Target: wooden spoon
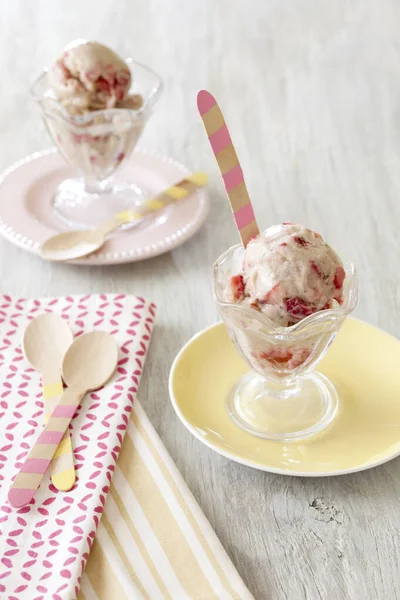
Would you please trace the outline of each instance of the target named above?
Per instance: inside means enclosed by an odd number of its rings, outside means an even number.
[[[95,331],[83,335],[77,338],[68,349],[63,361],[62,368],[63,378],[68,387],[55,407],[44,429],[40,434],[14,481],[9,491],[8,500],[11,506],[18,507],[24,506],[31,501],[47,470],[58,446],[73,417],[79,402],[87,392],[100,388],[111,378],[117,366],[118,356],[118,347],[112,336],[105,332]]]
[[[42,374],[43,395],[45,407],[44,414],[46,424],[48,419],[58,402],[63,392],[63,385],[61,375],[61,367],[64,356],[73,341],[73,335],[65,320],[56,314],[48,313],[39,316],[32,320],[25,331],[22,343],[24,353],[27,360],[31,366]],[[75,482],[75,472],[72,445],[69,432],[67,430],[56,451],[51,464],[51,479],[53,484],[58,490],[65,491],[70,490]]]
[[[126,223],[139,222],[147,215],[158,212],[166,206],[179,199],[183,199],[207,183],[207,174],[199,172],[191,175],[167,189],[155,198],[149,199],[136,210],[129,210],[118,214],[93,230],[79,231],[67,231],[50,238],[42,245],[40,252],[43,259],[54,261],[67,261],[79,258],[92,253],[99,249],[106,242],[106,236]]]

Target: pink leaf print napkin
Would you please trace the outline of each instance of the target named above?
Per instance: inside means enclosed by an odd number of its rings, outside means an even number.
[[[114,469],[128,423],[132,405],[139,383],[155,316],[155,306],[139,297],[119,295],[89,295],[82,297],[51,298],[27,300],[0,296],[0,598],[15,600],[73,600],[78,594],[80,581],[103,509]],[[25,328],[31,319],[44,312],[54,312],[66,319],[75,335],[95,329],[107,331],[114,336],[119,345],[120,355],[117,372],[109,383],[102,389],[85,397],[71,424],[77,481],[70,492],[59,492],[53,487],[48,472],[32,503],[19,509],[11,508],[7,501],[9,486],[24,458],[35,441],[43,425],[43,406],[40,374],[28,366],[21,349],[21,342]]]

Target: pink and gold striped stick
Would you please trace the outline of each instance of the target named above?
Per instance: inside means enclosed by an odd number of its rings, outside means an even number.
[[[246,187],[242,170],[222,113],[214,97],[207,90],[202,90],[198,93],[197,100],[198,109],[201,116],[213,151],[222,175],[236,224],[244,247],[246,247],[249,241],[260,233],[257,225],[249,195]]]
[[[49,418],[45,427],[39,436],[36,442],[21,468],[9,491],[8,498],[10,505],[16,507],[20,507],[30,502],[39,486],[64,435],[70,423],[81,398],[85,395],[85,392],[80,393],[72,389],[67,389],[64,392]]]
[[[72,443],[69,431],[67,429],[55,453],[50,466],[52,484],[60,491],[67,491],[71,489],[75,482],[75,472]],[[59,379],[55,384],[46,384],[45,374],[43,374],[44,417],[46,422],[60,398],[63,392],[63,386],[60,374]]]

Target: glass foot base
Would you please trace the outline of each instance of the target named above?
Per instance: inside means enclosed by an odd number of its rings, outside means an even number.
[[[335,387],[325,376],[316,372],[298,378],[292,387],[283,387],[279,388],[255,372],[249,372],[232,389],[226,401],[226,409],[231,419],[236,425],[252,435],[267,439],[278,441],[296,441],[310,437],[324,430],[333,420],[337,414],[338,404],[338,397]]]
[[[89,229],[94,228],[121,212],[139,207],[148,196],[148,191],[132,183],[120,182],[110,185],[103,191],[92,193],[86,189],[84,179],[70,179],[62,182],[57,188],[53,201],[53,211],[57,218],[72,229]],[[122,226],[120,230],[132,228],[138,223],[133,222]]]

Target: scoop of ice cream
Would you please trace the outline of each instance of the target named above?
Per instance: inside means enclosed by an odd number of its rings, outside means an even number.
[[[280,326],[289,326],[318,311],[333,307],[335,301],[341,304],[345,274],[341,260],[330,246],[326,244],[320,235],[300,225],[286,223],[272,226],[249,242],[244,252],[242,265],[230,279],[227,292],[227,301],[246,304],[260,311]]]
[[[74,114],[84,114],[91,111],[117,107],[121,103],[126,103],[128,99],[128,94],[131,84],[131,72],[125,61],[109,48],[97,42],[82,42],[71,43],[64,49],[63,53],[51,68],[49,72],[49,82],[57,99],[70,112]]]

